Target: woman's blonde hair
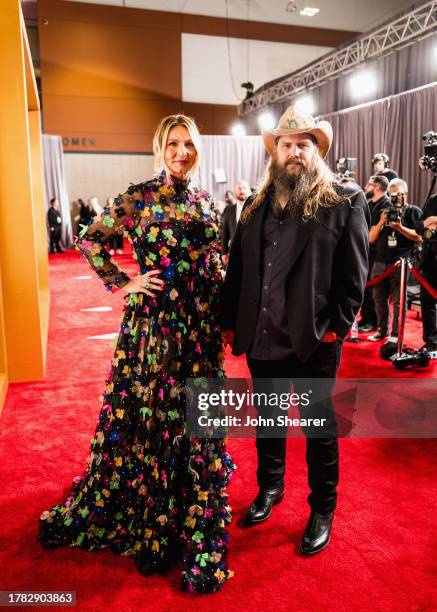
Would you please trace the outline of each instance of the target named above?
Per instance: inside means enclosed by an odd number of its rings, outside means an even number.
[[[196,152],[196,158],[192,167],[189,172],[189,176],[193,176],[196,172],[200,163],[200,157],[201,143],[199,130],[193,118],[187,116],[182,113],[170,115],[163,118],[155,132],[153,140],[153,148],[155,156],[155,169],[158,173],[164,169],[169,176],[170,172],[165,163],[165,152],[167,144],[169,131],[176,126],[181,126],[186,128],[194,145]]]
[[[303,216],[307,219],[314,217],[319,207],[327,208],[335,205],[346,198],[338,192],[336,188],[336,178],[325,162],[317,151],[315,162],[317,166],[317,175],[310,188],[307,198],[304,203]],[[274,182],[273,177],[273,168],[275,161],[273,153],[268,162],[263,179],[257,189],[255,197],[252,201],[242,213],[240,219],[243,224],[248,222],[257,208],[262,204],[269,190],[272,186]]]

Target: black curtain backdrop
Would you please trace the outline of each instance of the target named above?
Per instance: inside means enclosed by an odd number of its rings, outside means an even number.
[[[357,157],[357,181],[364,186],[371,173],[371,157],[378,152],[388,153],[392,166],[409,185],[410,202],[422,206],[431,180],[431,172],[419,171],[417,161],[423,150],[422,135],[429,130],[437,131],[437,45],[435,36],[429,36],[365,66],[375,71],[378,85],[372,100],[358,106],[350,90],[349,81],[352,72],[331,80],[308,92],[314,98],[317,117],[331,122],[334,129],[334,143],[328,158],[331,168],[335,170],[335,160],[340,157]],[[267,110],[273,114],[277,121],[286,108],[302,95],[301,93],[243,117],[248,134],[259,134],[258,116]],[[361,100],[366,101],[366,91]],[[360,65],[359,70],[365,69]]]
[[[371,159],[374,153],[381,152],[388,154],[391,160],[390,166],[398,172],[399,176],[407,181],[409,188],[409,202],[422,207],[431,181],[431,172],[418,170],[418,159],[423,153],[423,144],[422,135],[429,130],[437,131],[437,82],[427,86],[400,94],[373,103],[318,117],[327,120],[332,124],[334,132],[333,145],[327,159],[331,168],[335,169],[335,160],[341,157],[357,157],[357,182],[363,186],[367,181],[372,172]]]
[[[355,72],[368,69],[375,73],[377,85],[376,93],[369,98],[365,91],[361,92],[351,91],[349,84],[350,78],[355,71],[349,73],[327,82],[309,93],[314,97],[316,112],[319,115],[330,113],[362,103],[383,98],[417,88],[437,80],[437,63],[436,36],[430,36],[379,59],[358,67]],[[282,102],[283,110],[299,96],[294,96],[288,103]],[[360,94],[357,100],[354,94]]]
[[[270,105],[269,109],[278,117],[291,104],[305,93],[309,93],[314,98],[316,115],[323,115],[352,107],[359,104],[381,99],[393,95],[417,88],[430,83],[437,81],[437,63],[436,38],[435,34],[413,43],[376,60],[370,60],[345,74],[327,81],[307,92],[301,92],[277,103]],[[352,91],[349,84],[351,75],[369,69],[375,73],[377,85],[376,92],[369,96],[370,92],[364,91],[360,92]],[[255,112],[244,117],[247,133],[258,133],[257,118],[265,109]],[[284,80],[285,76],[260,87],[257,92],[267,88],[272,84]],[[358,93],[358,97],[353,96]]]

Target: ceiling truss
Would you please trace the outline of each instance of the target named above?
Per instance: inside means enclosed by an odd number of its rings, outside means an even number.
[[[321,59],[254,94],[240,105],[240,115],[245,115],[319,85],[332,78],[336,78],[369,60],[379,58],[430,34],[437,29],[437,0],[431,0],[408,12],[393,21],[366,34],[325,56]]]

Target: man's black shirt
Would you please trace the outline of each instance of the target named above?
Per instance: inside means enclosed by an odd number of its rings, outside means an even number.
[[[378,206],[382,207],[388,207],[390,203],[390,202],[389,198],[385,195],[383,195],[380,199],[375,202],[372,201],[374,200],[368,200],[371,216],[371,220],[372,225],[374,225],[373,220],[373,215],[375,210]]]
[[[249,353],[251,358],[263,360],[278,360],[288,358],[293,352],[288,327],[287,309],[285,301],[286,297],[286,280],[290,267],[290,255],[292,244],[289,236],[291,227],[295,222],[291,215],[283,214],[274,211],[271,197],[264,221],[262,239],[262,285],[257,325],[253,343]]]
[[[388,168],[385,168],[384,170],[378,173],[378,175],[385,176],[389,182],[395,178],[398,178],[398,176],[397,172],[392,169]]]
[[[373,226],[373,213],[376,207],[381,206],[389,206],[389,198],[384,194],[380,199],[375,202],[371,199],[367,200],[371,216],[371,223]],[[375,259],[377,248],[376,243],[371,243],[369,246],[369,262],[372,266]]]
[[[375,261],[387,264],[393,264],[401,257],[406,257],[410,256],[415,242],[409,239],[399,232],[393,229],[388,226],[384,226],[376,242],[376,252]],[[413,205],[409,205],[404,214],[402,221],[402,225],[409,229],[414,229],[422,214],[421,209]],[[371,225],[374,226],[378,224],[382,211],[389,206],[389,200],[385,197],[385,201],[381,200],[374,207],[371,214]],[[389,237],[394,237],[396,241],[396,246],[389,246]]]

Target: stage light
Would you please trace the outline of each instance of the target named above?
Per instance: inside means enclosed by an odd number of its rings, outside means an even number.
[[[349,81],[349,89],[352,97],[356,99],[364,99],[375,96],[377,89],[377,83],[376,74],[371,70],[363,70],[352,75]]]
[[[276,123],[274,116],[269,112],[263,112],[258,118],[258,123],[262,130],[270,130],[274,128]]]
[[[241,84],[242,89],[243,88],[246,89],[246,93],[245,100],[246,100],[253,96],[254,92],[254,85],[252,82],[248,81]]]
[[[317,14],[320,10],[319,8],[311,7],[305,7],[304,9],[300,11],[300,15],[305,16],[312,17]]]
[[[246,130],[243,124],[239,123],[232,125],[231,131],[231,135],[238,137],[242,137],[246,135]]]
[[[315,101],[312,95],[304,95],[300,97],[294,102],[294,106],[301,112],[306,113],[312,115],[314,114],[316,109],[315,105]]]

